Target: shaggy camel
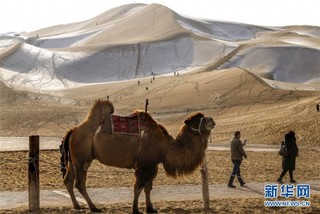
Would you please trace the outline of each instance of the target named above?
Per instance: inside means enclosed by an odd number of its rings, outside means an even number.
[[[82,124],[68,132],[65,138],[64,143],[65,152],[70,154],[73,167],[69,166],[64,181],[72,200],[73,204],[76,209],[80,208],[74,196],[73,190],[74,178],[76,181],[76,186],[87,202],[91,210],[96,212],[100,210],[93,204],[86,191],[86,174],[89,166],[93,159],[96,159],[105,165],[123,168],[131,168],[135,169],[134,197],[132,207],[132,213],[140,213],[138,207],[138,198],[143,189],[146,196],[146,212],[151,213],[157,212],[151,203],[150,194],[152,187],[152,183],[157,174],[158,168],[158,164],[162,162],[167,175],[174,177],[190,174],[200,165],[204,158],[211,130],[214,128],[215,124],[211,117],[206,117],[201,113],[197,113],[192,115],[184,121],[184,123],[175,139],[170,135],[163,126],[159,124],[147,113],[140,111],[135,111],[135,113],[143,124],[143,134],[139,135],[116,134],[114,133],[109,134],[102,131],[99,119],[92,120],[88,117],[84,124],[95,123],[90,127],[96,127],[96,130],[92,129],[88,129],[85,133],[81,130]],[[67,156],[65,160],[69,160]]]

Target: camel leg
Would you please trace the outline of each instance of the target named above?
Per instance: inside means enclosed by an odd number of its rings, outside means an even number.
[[[132,208],[132,212],[135,213],[140,213],[138,207],[138,199],[142,190],[143,189],[144,189],[146,197],[146,203],[147,207],[146,209],[148,213],[157,213],[157,210],[153,208],[153,206],[151,202],[150,193],[152,189],[152,182],[156,176],[158,170],[158,166],[143,166],[145,167],[140,167],[136,169],[135,173],[136,179],[134,189],[134,198]]]
[[[154,208],[152,203],[151,200],[151,193],[153,181],[154,180],[156,176],[158,171],[158,167],[156,165],[155,167],[151,167],[148,171],[148,176],[146,177],[149,181],[150,178],[150,181],[145,183],[144,188],[144,190],[146,198],[146,212],[149,213],[157,213],[157,209]]]
[[[74,193],[73,188],[75,177],[74,171],[73,169],[73,165],[70,164],[67,170],[66,174],[64,178],[64,183],[71,198],[73,205],[74,208],[77,209],[81,209],[81,208],[77,201]]]
[[[132,214],[141,214],[143,213],[139,212],[138,203],[139,197],[143,189],[143,188],[142,184],[137,180],[139,179],[136,179],[134,187],[134,197],[132,207]]]
[[[157,209],[154,208],[152,203],[151,200],[150,194],[152,189],[152,181],[148,183],[144,186],[144,190],[146,198],[146,212],[149,213],[156,213],[158,212]]]
[[[135,177],[134,192],[134,197],[133,201],[132,208],[131,212],[134,214],[142,214],[139,210],[138,203],[139,197],[143,189],[143,177],[142,179],[143,174],[141,168],[137,168],[135,171]]]
[[[76,176],[76,181],[75,185],[78,190],[84,198],[88,204],[90,208],[91,212],[101,212],[101,209],[96,208],[96,207],[91,200],[87,192],[86,187],[87,170],[90,165],[91,161],[90,162],[86,162],[81,165],[79,164],[75,164]]]

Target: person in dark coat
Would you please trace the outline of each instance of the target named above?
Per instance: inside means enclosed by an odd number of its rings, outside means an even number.
[[[282,179],[286,174],[289,170],[290,182],[291,183],[296,183],[296,182],[293,177],[293,172],[295,169],[296,158],[298,155],[298,151],[299,151],[298,147],[296,143],[296,139],[295,134],[293,131],[291,131],[285,135],[285,140],[284,142],[287,148],[288,153],[287,154],[286,156],[283,156],[282,161],[282,168],[283,170],[280,176],[277,180],[279,183],[283,183]]]
[[[236,175],[241,186],[243,186],[246,184],[245,183],[242,178],[240,172],[240,166],[243,159],[243,157],[247,158],[247,156],[243,148],[243,147],[246,143],[247,140],[245,139],[243,144],[240,139],[241,138],[241,134],[240,131],[236,131],[234,134],[234,138],[232,139],[230,147],[231,151],[231,158],[233,165],[233,169],[228,183],[228,187],[233,188],[237,187],[233,185],[233,182]]]

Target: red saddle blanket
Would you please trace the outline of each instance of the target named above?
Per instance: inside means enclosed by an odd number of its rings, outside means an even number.
[[[106,133],[112,133],[131,134],[140,134],[140,129],[138,117],[135,113],[132,114],[128,116],[110,115],[107,116],[104,124],[103,129]]]

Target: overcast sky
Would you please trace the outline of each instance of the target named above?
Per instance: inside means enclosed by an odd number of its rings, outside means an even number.
[[[4,33],[14,31],[31,31],[55,25],[83,21],[98,15],[114,7],[131,3],[148,3],[146,4],[157,3],[162,4],[180,14],[196,18],[204,18],[214,20],[238,22],[252,24],[268,26],[303,25],[311,25],[320,26],[320,1],[316,0],[160,0],[150,1],[106,0],[1,0],[0,7],[0,33]]]

